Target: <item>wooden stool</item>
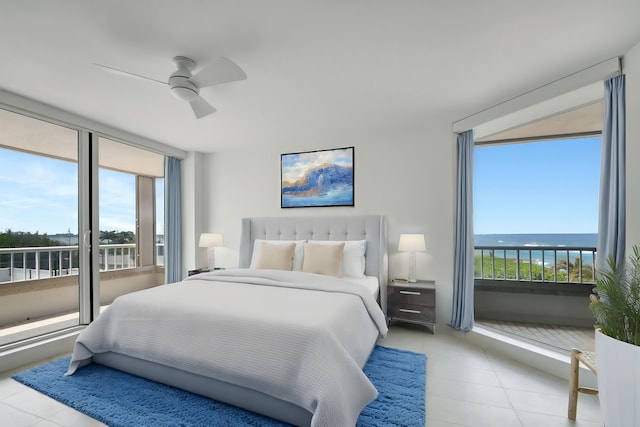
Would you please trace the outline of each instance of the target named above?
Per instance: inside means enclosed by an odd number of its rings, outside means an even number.
[[[584,352],[575,348],[571,348],[571,360],[569,386],[568,418],[572,421],[576,419],[578,392],[595,395],[599,393],[596,389],[588,388],[579,386],[579,364],[581,362],[597,376],[595,353],[593,352]]]

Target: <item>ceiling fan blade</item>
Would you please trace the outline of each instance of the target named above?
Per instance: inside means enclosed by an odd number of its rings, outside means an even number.
[[[169,83],[162,81],[158,80],[148,77],[132,73],[107,66],[101,64],[93,63],[97,66],[108,72],[119,75],[127,77],[131,77],[143,80],[151,81],[167,85]]]
[[[195,75],[193,79],[200,88],[219,84],[247,79],[246,73],[236,64],[232,61],[224,57],[220,57],[208,64],[199,72]]]
[[[217,110],[208,103],[201,97],[197,95],[197,97],[190,101],[189,103],[197,119],[199,119],[215,112]]]

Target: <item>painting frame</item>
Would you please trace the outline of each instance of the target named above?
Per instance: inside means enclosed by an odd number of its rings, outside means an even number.
[[[336,207],[355,207],[355,147],[346,147],[287,153],[281,154],[281,176],[280,182],[281,208]]]

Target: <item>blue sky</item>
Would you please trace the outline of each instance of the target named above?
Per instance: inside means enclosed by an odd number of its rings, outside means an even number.
[[[474,234],[532,233],[596,233],[601,154],[601,137],[475,147],[474,156]]]
[[[66,233],[69,228],[73,234],[77,234],[78,209],[77,200],[77,165],[70,162],[3,149],[0,149],[0,186],[2,193],[0,200],[0,230],[12,229],[14,231],[37,232],[51,234]],[[100,169],[99,176],[100,193],[99,197],[100,211],[100,230],[135,231],[135,175]],[[162,191],[157,195],[162,200]]]

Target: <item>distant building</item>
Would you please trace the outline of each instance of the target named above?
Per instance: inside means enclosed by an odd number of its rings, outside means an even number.
[[[65,245],[77,245],[79,240],[78,235],[77,235],[66,233],[62,234],[57,234],[47,235],[47,237],[51,239],[61,243]]]

